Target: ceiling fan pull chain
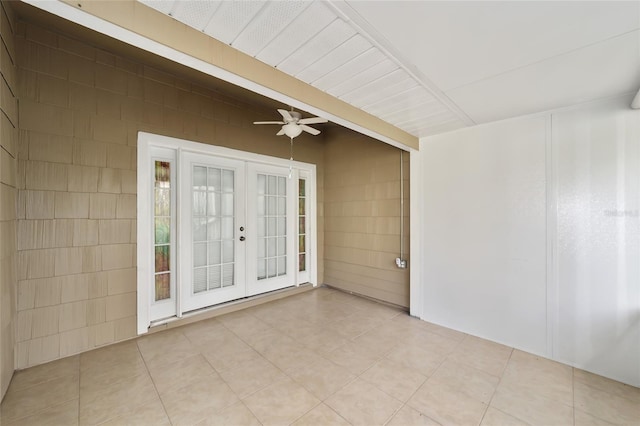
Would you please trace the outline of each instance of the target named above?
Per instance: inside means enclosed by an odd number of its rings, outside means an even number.
[[[290,155],[289,174],[289,179],[293,178],[292,177],[292,173],[293,157],[293,138],[290,138]]]

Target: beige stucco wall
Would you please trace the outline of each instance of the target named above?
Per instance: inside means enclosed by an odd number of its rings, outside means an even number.
[[[16,311],[16,205],[17,193],[16,189],[17,137],[18,118],[16,92],[16,77],[14,35],[15,21],[10,5],[2,2],[0,13],[0,73],[2,77],[0,81],[0,195],[0,400],[5,393],[11,380],[14,368],[15,327]]]
[[[325,283],[349,291],[406,307],[409,307],[409,269],[398,269],[395,263],[400,251],[400,150],[356,133],[344,132],[327,135],[325,149],[324,211],[325,217]],[[409,247],[409,154],[403,155],[405,236],[404,257],[408,259]]]
[[[253,126],[251,121],[274,119],[277,112],[245,104],[179,78],[33,25],[20,22],[16,39],[20,87],[19,110],[21,119],[19,149],[18,267],[17,368],[23,368],[135,336],[136,312],[136,156],[137,131],[144,131],[285,158],[290,157],[288,140],[274,135],[277,129],[271,126]],[[318,199],[322,201],[323,147],[321,138],[302,136],[296,139],[296,160],[318,164]],[[322,221],[319,217],[319,235],[323,233]]]

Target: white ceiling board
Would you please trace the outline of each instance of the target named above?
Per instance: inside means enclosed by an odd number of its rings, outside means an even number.
[[[477,122],[487,122],[561,107],[630,92],[640,87],[640,30],[560,56],[447,92],[447,94]]]
[[[446,111],[439,103],[434,102],[430,102],[422,105],[417,105],[409,109],[402,109],[390,108],[386,113],[378,113],[381,118],[391,123],[398,123],[404,121],[416,121]],[[372,112],[367,109],[367,112],[374,113]]]
[[[363,85],[367,84],[388,74],[400,69],[396,63],[388,59],[382,61],[360,73],[352,76],[336,86],[331,88],[327,89],[328,93],[339,98],[350,92],[359,88]]]
[[[283,31],[287,29],[296,18],[305,9],[309,7],[311,3],[307,1],[275,1],[271,2],[267,2],[265,7],[257,14],[232,43],[234,47],[254,57],[266,46]]]
[[[348,79],[363,72],[386,59],[386,57],[379,49],[372,47],[361,54],[360,54],[341,66],[336,68],[324,76],[314,82],[314,86],[322,90],[326,90],[336,86]]]
[[[221,2],[189,1],[176,1],[171,13],[174,18],[192,27],[201,31],[205,28],[221,4]]]
[[[617,2],[611,1],[592,2],[588,1],[548,2],[541,1],[525,2],[446,2],[424,1],[347,1],[349,5],[379,33],[378,37],[391,46],[410,66],[414,66],[439,88],[444,91],[486,78],[548,58],[640,28],[640,2],[630,1]]]
[[[385,104],[385,100],[399,92],[403,92],[407,90],[416,89],[420,87],[418,83],[404,72],[404,70],[397,70],[397,71],[382,78],[368,85],[357,91],[351,92],[348,97],[343,98],[353,105],[365,110],[368,105],[374,105],[381,102]]]
[[[435,99],[432,95],[422,88],[411,89],[408,93],[401,93],[395,96],[390,97],[386,102],[382,101],[375,104],[369,105],[365,108],[366,111],[376,116],[387,115],[389,109],[394,111],[406,113],[415,110],[417,111],[425,106],[443,108],[442,104]]]
[[[204,30],[206,34],[230,45],[241,32],[267,3],[260,1],[223,1]]]
[[[467,125],[460,120],[456,120],[458,121],[454,121],[428,127],[429,128],[412,130],[411,131],[412,134],[416,134],[420,138],[430,136],[452,131],[467,127]]]
[[[296,75],[312,64],[316,63],[326,55],[356,34],[356,30],[352,27],[340,19],[336,19],[327,26],[316,36],[302,46],[279,64],[275,64],[280,70],[291,75]]]
[[[371,43],[361,35],[357,34],[352,37],[325,55],[319,60],[312,64],[294,76],[307,83],[313,84],[313,82],[327,74],[337,67],[341,66],[347,62],[352,58],[361,54],[372,47]]]
[[[255,57],[258,59],[269,64],[277,65],[310,40],[334,20],[336,19],[335,14],[331,11],[321,2],[314,2],[306,9]]]

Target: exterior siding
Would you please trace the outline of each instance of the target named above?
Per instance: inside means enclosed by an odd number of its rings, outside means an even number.
[[[353,132],[337,132],[326,136],[325,157],[325,201],[324,205],[325,223],[325,283],[338,288],[405,307],[409,307],[409,269],[397,269],[395,262],[400,253],[400,150]],[[403,155],[405,236],[404,257],[408,258],[409,248],[409,223],[408,219],[409,203],[409,154]]]

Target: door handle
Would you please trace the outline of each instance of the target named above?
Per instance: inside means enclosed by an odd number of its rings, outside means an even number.
[[[245,237],[244,236],[240,236],[239,240],[241,241],[245,241]]]

